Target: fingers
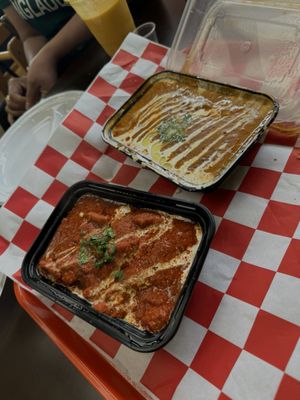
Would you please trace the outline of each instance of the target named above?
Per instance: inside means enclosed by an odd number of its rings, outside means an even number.
[[[6,106],[5,110],[7,113],[7,114],[12,116],[13,117],[18,117],[22,115],[26,110],[12,110],[7,107]]]
[[[31,80],[27,80],[27,78],[13,78],[9,80],[9,84],[8,88],[9,90],[9,94],[6,99],[7,107],[6,106],[7,111],[14,116],[19,116],[25,111],[30,108],[39,101],[41,97],[41,93],[40,86],[36,82]]]
[[[26,99],[26,108],[27,110],[37,103],[40,100],[41,96],[41,92],[39,87],[34,84],[32,84],[28,86],[28,87]]]
[[[26,85],[27,87],[26,77],[22,77],[18,78],[11,78],[8,82],[8,90],[9,94],[17,94],[21,96],[25,96],[26,92]]]
[[[36,56],[32,61],[29,66],[27,76],[27,94],[26,109],[28,109],[38,102],[41,98],[46,96],[55,83],[57,79],[56,63],[44,54],[44,52],[39,52]]]
[[[24,78],[14,78],[10,79],[8,88],[10,92],[6,98],[6,105],[5,109],[8,115],[8,120],[11,125],[20,115],[21,115],[39,101],[41,97],[45,97],[48,92],[45,88],[42,89],[38,83],[29,79],[28,81],[26,77]]]
[[[15,117],[14,117],[10,114],[8,114],[7,119],[10,125],[12,125],[15,121]]]
[[[11,125],[16,118],[23,114],[25,110],[26,96],[26,78],[11,78],[8,83],[8,90],[9,94],[6,98],[6,105],[5,109],[8,115],[8,120]]]
[[[21,113],[25,111],[26,97],[15,94],[11,94],[6,97],[6,111],[12,113],[17,112],[21,112]]]

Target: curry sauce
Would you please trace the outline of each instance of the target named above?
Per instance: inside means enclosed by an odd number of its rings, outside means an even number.
[[[47,249],[37,265],[41,274],[53,282],[61,284],[80,297],[86,299],[95,310],[113,317],[122,319],[138,328],[152,333],[159,332],[167,325],[193,261],[202,236],[201,226],[183,217],[154,210],[136,208],[130,205],[111,202],[90,193],[80,197],[60,224]]]
[[[274,103],[269,97],[244,90],[187,76],[164,72],[171,75],[153,81],[144,92],[117,120],[111,130],[111,137],[124,151],[129,150],[134,159],[134,153],[142,155],[151,162],[191,185],[200,186],[207,186],[215,182],[236,160],[257,134],[258,130],[270,119],[274,112]]]

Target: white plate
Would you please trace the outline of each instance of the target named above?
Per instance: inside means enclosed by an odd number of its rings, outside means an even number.
[[[4,203],[18,185],[29,167],[36,161],[58,125],[73,107],[83,92],[81,91],[67,91],[52,96],[42,100],[18,119],[5,133],[0,140],[0,204]]]

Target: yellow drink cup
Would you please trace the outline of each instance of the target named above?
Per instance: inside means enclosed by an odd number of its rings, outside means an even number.
[[[84,22],[99,43],[104,49],[108,55],[112,56],[118,48],[127,34],[135,29],[134,22],[127,4],[126,0],[68,0],[68,2],[74,9],[79,16]]]

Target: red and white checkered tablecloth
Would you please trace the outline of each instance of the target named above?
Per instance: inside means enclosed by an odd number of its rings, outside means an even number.
[[[100,138],[101,128],[107,119],[149,75],[161,69],[167,52],[166,48],[130,34],[112,60],[101,71],[54,134],[36,162],[27,173],[22,182],[0,211],[0,270],[21,284],[20,269],[23,257],[57,202],[69,185],[86,178],[98,181],[106,181],[152,192],[200,202],[209,208],[215,216],[218,228],[203,268],[177,334],[169,344],[155,353],[145,354],[134,352],[97,329],[44,298],[41,299],[57,313],[75,330],[88,341],[140,390],[150,398],[183,400],[187,399],[286,400],[300,399],[300,174],[300,143],[296,136],[280,137],[270,130],[263,144],[256,144],[218,189],[208,194],[186,192],[152,172],[141,167],[104,143]]]

